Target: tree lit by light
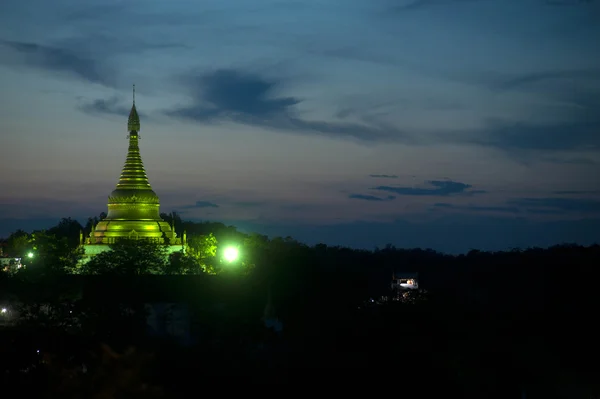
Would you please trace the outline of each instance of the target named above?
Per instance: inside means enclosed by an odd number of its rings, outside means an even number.
[[[225,260],[230,263],[233,262],[238,259],[239,255],[239,252],[237,248],[233,247],[228,247],[224,249],[223,255]]]

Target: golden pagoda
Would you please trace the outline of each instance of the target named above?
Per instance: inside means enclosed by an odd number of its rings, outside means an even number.
[[[140,120],[135,103],[135,84],[133,90],[133,103],[128,120],[128,135],[129,145],[126,160],[116,187],[108,197],[108,212],[106,217],[93,227],[84,245],[86,255],[93,255],[108,250],[110,244],[114,243],[119,239],[146,239],[156,243],[170,246],[168,252],[174,252],[184,249],[185,241],[178,238],[172,226],[160,217],[160,204],[159,197],[152,189],[145,171],[139,150],[140,130]]]

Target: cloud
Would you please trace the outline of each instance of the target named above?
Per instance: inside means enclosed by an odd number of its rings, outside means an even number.
[[[563,215],[567,213],[600,213],[600,200],[581,198],[547,197],[545,198],[521,198],[511,199],[507,201],[505,206],[458,205],[447,203],[436,203],[433,207],[440,208],[468,211],[481,212],[497,212],[517,214],[523,212],[538,215]],[[554,193],[558,195],[583,194],[587,194],[598,193],[595,191],[558,191]]]
[[[189,89],[193,100],[191,105],[179,107],[164,111],[168,116],[195,122],[207,123],[212,122],[229,121],[290,132],[319,134],[331,136],[353,138],[365,141],[396,140],[407,138],[398,129],[381,122],[374,121],[363,125],[331,121],[313,121],[302,119],[296,115],[294,106],[300,103],[302,99],[291,96],[276,96],[274,92],[281,87],[283,82],[273,78],[267,78],[233,69],[219,69],[205,74],[184,76],[183,80]]]
[[[479,2],[483,0],[404,0],[402,1],[392,1],[392,5],[389,9],[389,11],[396,12],[402,12],[406,11],[417,10],[428,7],[433,6],[448,6],[465,3]]]
[[[351,199],[356,199],[368,201],[387,201],[392,200],[396,198],[395,196],[388,196],[384,198],[382,198],[370,195],[358,194],[351,194],[347,197]]]
[[[589,68],[587,69],[568,69],[539,71],[530,73],[521,74],[505,79],[499,80],[491,85],[491,89],[503,91],[518,89],[527,89],[537,91],[542,91],[546,90],[554,92],[557,94],[574,95],[567,90],[556,90],[559,89],[566,89],[563,82],[572,82],[578,80],[600,80],[600,69],[596,68]]]
[[[85,102],[78,106],[78,109],[85,113],[93,115],[104,114],[115,115],[127,117],[131,109],[131,105],[120,105],[120,100],[117,96],[106,99],[96,99],[90,102]],[[139,116],[144,119],[148,119],[148,116],[142,112],[138,112]]]
[[[374,178],[386,178],[395,179],[399,177],[397,175],[379,174],[372,174],[368,176]]]
[[[235,206],[246,207],[256,207],[267,206],[271,205],[269,202],[265,201],[234,201],[230,203]]]
[[[528,122],[511,122],[495,120],[489,122],[486,128],[468,135],[460,134],[464,141],[473,144],[497,148],[508,151],[522,150],[527,151],[535,150],[550,151],[581,150],[600,150],[600,136],[598,132],[600,128],[600,118],[596,121],[577,121],[552,124],[535,124]],[[462,140],[455,136],[458,141]]]
[[[555,212],[560,212],[564,213],[569,212],[594,213],[600,212],[600,200],[581,198],[549,197],[544,198],[520,198],[507,201],[507,204],[523,208],[527,208],[527,212],[534,212],[539,213],[544,211]]]
[[[211,202],[205,201],[197,201],[194,206],[196,208],[217,208],[220,206],[216,204]]]
[[[520,213],[519,209],[516,207],[492,206],[465,205],[456,205],[448,203],[435,203],[433,207],[442,208],[460,210],[468,211],[481,212],[490,212],[513,213]]]
[[[413,196],[445,196],[457,194],[468,195],[486,193],[482,190],[474,190],[468,191],[472,186],[464,183],[451,181],[450,179],[445,181],[428,181],[427,183],[435,188],[396,187],[392,186],[380,186],[372,188],[372,190],[376,190],[390,192],[398,195]]]
[[[600,115],[597,111],[600,107],[600,68],[588,68],[586,69],[556,69],[517,74],[509,77],[488,76],[484,77],[475,75],[480,85],[486,86],[498,96],[509,94],[527,96],[536,102],[528,104],[534,113],[532,118],[488,118],[483,128],[466,136],[471,143],[508,150],[522,150],[527,151],[536,150],[553,151],[576,150],[600,150]],[[560,159],[548,157],[556,163],[594,163],[590,160],[574,157]]]
[[[600,194],[600,191],[592,190],[564,190],[562,191],[555,191],[551,194],[562,195],[577,195],[596,194]]]
[[[192,205],[190,205],[178,206],[179,210],[186,210],[204,208],[219,208],[219,205],[215,203],[207,201],[196,201],[196,203]]]
[[[598,163],[596,161],[586,158],[578,157],[572,158],[547,157],[542,159],[543,161],[556,164],[577,165],[594,165]]]
[[[62,73],[90,82],[108,86],[112,86],[111,74],[97,62],[89,58],[83,57],[71,51],[61,48],[42,45],[30,42],[0,40],[0,45],[11,50],[16,56],[11,57],[9,53],[3,57],[5,63],[11,62],[20,65],[24,65],[53,72]]]

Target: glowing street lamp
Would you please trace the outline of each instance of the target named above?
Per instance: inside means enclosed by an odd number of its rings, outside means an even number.
[[[226,248],[225,249],[223,253],[224,258],[227,262],[231,263],[238,259],[239,255],[239,252],[237,248],[231,246]]]
[[[27,257],[31,259],[32,258],[34,257],[34,253],[32,252],[28,252],[27,255]]]

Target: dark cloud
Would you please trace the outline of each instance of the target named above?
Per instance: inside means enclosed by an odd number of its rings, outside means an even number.
[[[394,0],[387,0],[390,5],[387,11],[390,12],[402,12],[406,11],[417,10],[428,7],[435,6],[449,6],[458,4],[471,3],[484,1],[486,0],[417,0],[403,1],[398,4],[398,2]]]
[[[374,178],[388,178],[395,179],[399,177],[397,175],[379,174],[372,174],[368,176]]]
[[[544,209],[526,209],[526,212],[530,214],[537,215],[564,215],[566,212],[558,210]]]
[[[480,84],[499,94],[507,92],[527,93],[538,97],[547,104],[547,114],[558,115],[563,122],[534,122],[527,120],[488,120],[485,128],[466,136],[471,143],[513,151],[547,150],[551,151],[574,150],[600,150],[600,113],[600,69],[595,68],[576,70],[552,70],[521,74],[507,77],[491,76],[465,77],[466,80],[474,79]],[[586,159],[572,158],[545,158],[556,163],[594,163]]]
[[[270,205],[268,202],[264,201],[235,201],[230,203],[233,205],[243,207],[255,207],[266,206]]]
[[[413,196],[445,196],[457,194],[468,195],[486,193],[482,190],[474,190],[468,191],[472,186],[464,183],[451,181],[449,180],[444,181],[428,181],[427,183],[434,188],[396,187],[392,186],[378,186],[371,189],[376,190],[390,192],[398,195]]]
[[[205,201],[197,201],[194,206],[196,208],[217,208],[220,207],[216,204],[211,202]]]
[[[565,158],[551,157],[547,157],[542,159],[542,161],[557,164],[581,165],[594,165],[598,163],[588,158]]]
[[[79,55],[66,49],[47,46],[29,42],[25,42],[1,40],[0,45],[6,49],[9,49],[18,54],[16,57],[5,54],[2,58],[5,63],[13,63],[19,65],[24,65],[54,72],[62,73],[76,77],[83,80],[107,86],[112,86],[113,84],[110,73],[96,61]]]
[[[406,137],[398,129],[381,122],[372,121],[363,125],[348,123],[304,120],[297,116],[293,107],[303,101],[295,97],[276,97],[275,92],[282,82],[230,69],[220,69],[212,72],[196,76],[187,76],[183,79],[192,96],[193,104],[165,111],[168,116],[202,123],[217,122],[226,120],[244,124],[266,127],[288,132],[309,133],[353,138],[365,141],[398,140]]]
[[[515,213],[515,214],[520,212],[517,207],[493,206],[488,206],[466,205],[456,205],[448,203],[437,203],[433,205],[439,208],[443,208],[459,210],[479,212],[492,212],[511,213]]]
[[[600,191],[592,190],[579,190],[581,191],[573,190],[566,190],[562,191],[555,191],[551,194],[562,195],[577,195],[596,194],[600,194]]]
[[[600,107],[600,94],[594,90],[594,85],[582,83],[574,94],[568,83],[576,78],[585,83],[598,78],[600,74],[597,70],[565,71],[549,71],[536,74],[525,74],[508,77],[484,76],[463,79],[475,79],[478,85],[488,86],[492,91],[529,91],[542,97],[554,99],[564,113],[563,123],[536,123],[525,120],[488,120],[485,127],[476,131],[445,131],[425,137],[417,137],[385,122],[378,116],[372,116],[355,110],[351,113],[362,122],[358,123],[339,121],[312,121],[300,118],[295,111],[295,106],[301,103],[302,99],[292,96],[277,96],[276,92],[284,82],[275,79],[231,69],[221,69],[208,73],[184,76],[183,81],[192,98],[192,104],[164,111],[169,116],[186,120],[205,123],[229,121],[275,129],[279,131],[320,134],[341,137],[348,137],[370,142],[398,141],[410,144],[421,144],[445,142],[473,144],[501,149],[513,153],[514,157],[529,154],[533,151],[600,150],[600,115],[597,111]],[[555,162],[574,163],[588,163],[589,160],[570,158],[554,158]],[[346,116],[339,112],[337,118]],[[558,81],[567,79],[567,84]]]
[[[180,206],[178,208],[178,212],[181,212],[186,213],[187,210],[203,208],[219,208],[219,205],[215,203],[207,201],[197,201],[196,203],[192,205],[188,205]]]
[[[522,74],[495,82],[491,87],[496,90],[532,89],[536,90],[553,89],[557,88],[556,81],[563,81],[572,82],[576,80],[600,80],[600,69],[594,68],[589,69],[571,70],[557,70],[541,71],[532,73]],[[548,84],[554,82],[550,87],[539,86],[540,83]],[[567,92],[565,94],[571,94]]]
[[[351,194],[347,197],[351,199],[356,199],[370,201],[387,201],[392,200],[396,198],[395,196],[388,196],[384,198],[374,196],[370,195],[358,194]]]
[[[470,136],[466,141],[479,145],[493,147],[509,151],[522,150],[526,151],[539,150],[561,151],[566,150],[600,150],[600,136],[598,132],[600,128],[600,117],[597,121],[574,121],[570,123],[565,123],[550,125],[535,125],[528,122],[516,122],[512,123],[501,121],[490,122],[487,128]]]
[[[507,204],[523,208],[527,208],[528,211],[533,210],[537,213],[541,211],[564,212],[596,213],[600,212],[600,200],[589,199],[585,198],[546,197],[548,198],[520,198],[507,201]]]
[[[97,99],[90,102],[85,102],[77,107],[83,112],[94,115],[102,114],[115,115],[127,117],[131,109],[131,104],[125,106],[118,97],[112,97],[108,99]],[[145,119],[149,116],[143,113],[138,111],[140,117]]]

